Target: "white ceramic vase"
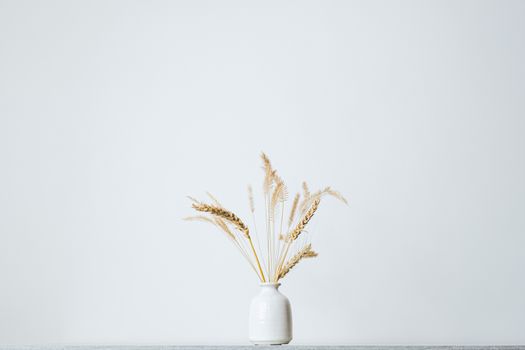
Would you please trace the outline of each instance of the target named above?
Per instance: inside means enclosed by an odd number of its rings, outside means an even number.
[[[290,303],[286,296],[282,295],[278,289],[281,283],[262,283],[259,294],[252,299],[249,318],[249,340],[256,345],[269,344],[273,345],[288,344],[292,339],[292,317]]]

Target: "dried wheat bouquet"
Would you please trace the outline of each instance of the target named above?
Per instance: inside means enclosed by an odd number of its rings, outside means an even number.
[[[192,206],[199,214],[184,219],[206,222],[214,225],[224,232],[228,238],[240,252],[257,275],[261,282],[270,282],[275,283],[287,275],[301,260],[318,256],[310,244],[306,227],[318,209],[322,198],[328,195],[336,198],[347,204],[346,199],[338,192],[327,187],[312,194],[304,181],[302,185],[302,194],[297,193],[294,197],[289,210],[285,216],[285,209],[288,198],[287,187],[277,173],[266,154],[262,153],[261,157],[265,174],[263,185],[265,220],[266,225],[264,233],[258,233],[256,224],[254,200],[252,187],[248,186],[248,195],[254,230],[250,231],[246,223],[233,212],[223,207],[219,201],[211,194],[207,193],[211,200],[210,204],[189,197],[193,202]]]

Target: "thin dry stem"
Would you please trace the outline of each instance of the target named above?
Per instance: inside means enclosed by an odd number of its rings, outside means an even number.
[[[221,228],[229,237],[235,240],[236,240],[235,236],[231,231],[225,222],[221,218],[217,217],[215,217],[215,220],[214,220],[217,226]]]
[[[239,231],[241,231],[248,240],[250,244],[250,246],[255,258],[260,272],[260,276],[263,282],[267,282],[266,281],[258,256],[254,247],[250,236],[248,227],[244,223],[243,221],[232,212],[225,209],[221,207],[205,204],[195,204],[195,203],[191,206],[196,210],[202,212],[206,212],[222,218],[234,225]]]
[[[210,223],[218,227],[224,231],[230,239],[235,246],[243,256],[249,264],[250,266],[258,276],[260,280],[264,282],[252,261],[249,257],[244,247],[236,237],[234,233],[229,229],[226,223],[222,219],[218,217],[214,217],[214,219],[209,218],[204,216],[192,216],[184,218],[184,220],[193,221],[198,221]]]
[[[253,214],[255,210],[253,194],[253,190],[250,184],[248,187],[248,194],[250,210]]]
[[[193,203],[200,204],[201,202],[194,198],[195,197],[187,196],[187,198],[191,200]]]
[[[183,220],[190,221],[197,221],[206,222],[214,224],[217,224],[211,218],[204,216],[200,215],[198,216],[190,216],[183,218]]]
[[[235,240],[235,236],[233,234],[229,229],[222,219],[215,217],[214,219],[201,215],[197,216],[195,216],[185,217],[184,220],[191,221],[198,221],[210,223],[222,229],[228,236],[230,238]]]
[[[279,257],[277,267],[277,271],[280,271],[287,257],[290,248],[292,244],[299,236],[304,230],[306,226],[315,213],[320,203],[320,199],[316,199],[308,211],[296,226],[293,231],[290,232],[285,240],[287,241],[283,252]]]

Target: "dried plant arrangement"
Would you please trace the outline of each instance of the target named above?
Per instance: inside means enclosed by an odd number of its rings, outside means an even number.
[[[253,232],[249,229],[246,223],[233,212],[223,207],[217,199],[209,193],[210,203],[205,203],[192,197],[188,197],[192,202],[192,208],[197,211],[199,215],[187,217],[186,220],[206,222],[215,226],[224,232],[226,236],[240,252],[262,283],[276,283],[287,275],[302,260],[316,257],[317,253],[312,248],[306,229],[308,224],[317,211],[323,197],[331,196],[347,204],[346,199],[338,192],[329,187],[312,193],[305,181],[302,185],[302,193],[298,193],[294,196],[287,214],[286,205],[288,198],[288,191],[284,182],[272,165],[266,154],[261,153],[264,174],[263,189],[265,228],[264,232],[258,232],[256,222],[256,214],[254,196],[252,187],[248,186],[248,201],[253,223]]]

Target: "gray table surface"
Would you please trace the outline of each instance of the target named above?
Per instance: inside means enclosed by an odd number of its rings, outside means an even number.
[[[18,346],[0,345],[0,350],[525,350],[525,345],[500,346],[496,345],[488,346],[350,346],[296,345],[270,346],[236,345],[208,346],[187,346],[165,345],[38,345]]]

